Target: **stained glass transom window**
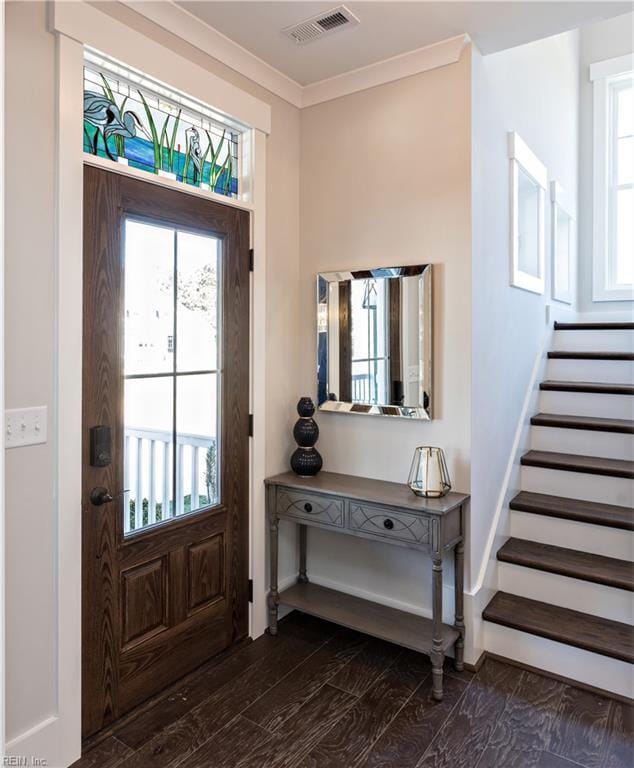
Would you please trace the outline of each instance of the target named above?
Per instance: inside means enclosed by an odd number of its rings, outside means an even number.
[[[238,196],[240,130],[200,102],[151,79],[137,71],[87,50],[84,65],[84,119],[83,146],[84,152],[231,197]]]

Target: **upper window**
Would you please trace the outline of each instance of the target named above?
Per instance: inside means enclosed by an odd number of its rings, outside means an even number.
[[[594,272],[593,297],[595,301],[616,300],[632,300],[634,296],[634,76],[632,69],[632,55],[591,65],[591,78],[594,82],[594,163],[593,250]]]
[[[545,277],[544,273],[545,253],[544,255],[545,192],[547,184],[547,169],[516,132],[511,132],[508,136],[508,146],[511,169],[510,208],[511,254],[511,285],[523,289],[540,294],[544,292]]]
[[[634,204],[634,125],[633,116],[634,92],[631,72],[627,79],[620,79],[609,83],[609,96],[611,116],[609,152],[610,160],[608,202],[610,221],[611,242],[609,243],[613,280],[616,285],[632,285],[634,274],[633,268],[634,246],[633,234]]]
[[[145,76],[141,73],[111,60],[93,51],[86,51],[84,70],[84,127],[83,148],[85,152],[227,196],[238,197],[240,131],[203,104]]]

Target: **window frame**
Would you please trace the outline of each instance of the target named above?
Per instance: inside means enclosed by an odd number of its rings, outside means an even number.
[[[511,286],[542,295],[545,289],[545,201],[548,178],[546,167],[516,132],[508,132],[508,154],[510,162],[510,282]],[[519,176],[520,169],[538,186],[538,230],[537,234],[538,254],[538,275],[531,274],[522,270],[519,263]]]
[[[553,300],[568,304],[573,304],[576,281],[576,222],[570,199],[559,183],[553,179],[550,184],[551,212],[551,295]],[[559,247],[558,212],[563,213],[567,220],[568,226],[568,291],[561,290],[558,283],[557,276],[560,257]]]
[[[129,91],[131,96],[133,90],[143,94],[154,111],[166,116],[184,112],[183,123],[189,123],[200,131],[204,131],[204,124],[208,123],[210,132],[216,131],[216,140],[221,129],[228,132],[227,142],[234,165],[231,176],[236,182],[236,191],[223,192],[202,182],[202,177],[197,183],[177,178],[177,174],[160,167],[153,170],[149,167],[138,168],[130,166],[127,156],[118,157],[114,160],[107,158],[111,163],[120,164],[125,168],[142,172],[150,177],[154,176],[212,194],[219,199],[236,200],[249,200],[250,183],[247,157],[249,150],[250,131],[248,126],[236,119],[226,115],[209,104],[130,65],[105,54],[88,45],[84,45],[84,92],[86,88],[86,71],[109,78],[111,86],[118,89],[114,92],[126,101],[130,96],[124,96],[119,87]],[[88,163],[107,159],[98,154],[86,151],[84,137],[83,142],[84,161]],[[141,112],[141,123],[146,124],[145,115]],[[158,104],[152,104],[155,98]],[[163,146],[161,136],[161,152]]]
[[[593,290],[593,302],[614,301],[634,301],[634,285],[617,284],[615,279],[616,265],[616,237],[615,190],[617,186],[615,144],[616,118],[615,93],[622,83],[634,80],[634,54],[619,57],[590,65],[589,79],[593,84]]]
[[[366,400],[356,400],[352,396],[352,402],[369,403],[373,405],[385,405],[386,403],[379,402],[378,375],[379,365],[384,362],[385,368],[383,374],[387,385],[389,378],[387,371],[391,352],[389,344],[390,339],[387,327],[388,318],[387,314],[389,299],[388,282],[381,282],[380,287],[384,294],[382,298],[385,310],[379,318],[377,307],[363,307],[368,325],[368,356],[359,358],[351,357],[351,370],[354,363],[367,363],[368,396]],[[350,326],[351,332],[354,322],[354,311],[352,305],[352,284],[361,281],[352,281],[351,286],[351,319]],[[376,285],[377,277],[364,278],[364,292],[371,281]],[[383,355],[378,354],[380,336],[382,336]],[[376,398],[372,399],[371,394],[373,387],[373,375],[374,379]],[[371,321],[373,328],[370,334],[370,327]],[[384,394],[389,400],[389,392]],[[354,374],[352,374],[354,383]]]

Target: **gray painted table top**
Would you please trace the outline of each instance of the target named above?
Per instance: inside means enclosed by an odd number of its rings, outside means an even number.
[[[292,472],[287,472],[270,477],[265,480],[266,485],[275,485],[298,490],[327,494],[405,509],[409,511],[442,516],[465,503],[470,498],[466,494],[452,492],[439,499],[417,497],[406,484],[398,483],[330,472],[323,471],[314,477],[301,477]]]

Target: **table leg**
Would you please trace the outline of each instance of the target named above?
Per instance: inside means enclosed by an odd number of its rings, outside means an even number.
[[[275,511],[275,488],[269,489],[268,506],[269,517],[270,565],[270,590],[267,599],[269,618],[269,631],[271,635],[276,635],[278,630],[278,606],[279,602],[278,581],[278,549],[279,519]]]
[[[299,570],[298,583],[308,583],[307,570],[307,526],[303,524],[298,524],[299,546]]]
[[[432,568],[432,599],[433,605],[432,609],[433,631],[431,656],[432,668],[432,686],[433,698],[439,702],[443,697],[443,670],[444,656],[442,630],[442,580],[443,566],[442,555],[434,553]]]
[[[460,634],[455,643],[455,669],[461,672],[464,668],[464,639],[465,635],[464,612],[464,542],[461,541],[456,545],[454,554],[455,560],[454,568],[455,570],[455,625]]]

